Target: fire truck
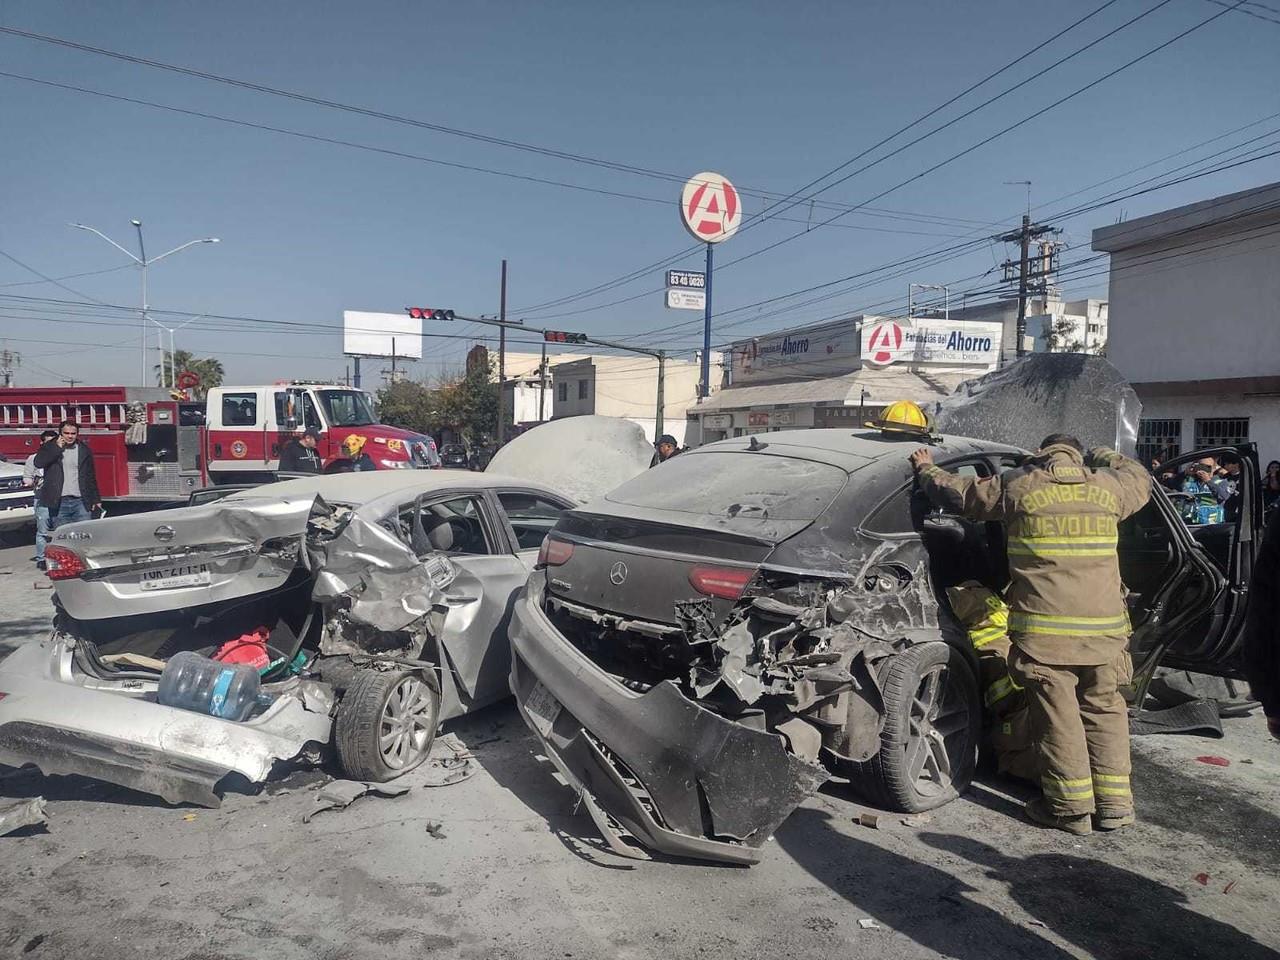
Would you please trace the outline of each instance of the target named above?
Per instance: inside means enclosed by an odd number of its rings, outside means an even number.
[[[55,429],[64,418],[78,422],[81,439],[93,454],[100,491],[105,501],[170,502],[185,499],[192,490],[220,484],[253,484],[274,481],[282,448],[290,439],[311,428],[320,433],[317,449],[327,472],[343,465],[342,443],[352,433],[365,438],[364,448],[378,469],[432,468],[440,464],[433,438],[378,422],[369,394],[340,384],[290,381],[266,386],[230,386],[210,388],[205,401],[190,401],[183,391],[115,386],[59,388],[0,388],[0,457],[19,464],[38,448],[41,431]]]

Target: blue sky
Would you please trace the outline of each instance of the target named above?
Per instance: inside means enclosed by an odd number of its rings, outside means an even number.
[[[553,309],[526,309],[616,278],[692,246],[678,219],[678,184],[288,100],[26,39],[0,34],[0,70],[378,148],[667,202],[647,202],[495,176],[220,123],[0,77],[0,250],[52,278],[119,266],[124,255],[67,222],[88,222],[132,248],[131,217],[143,220],[150,255],[202,235],[222,238],[161,262],[150,273],[155,308],[255,318],[250,322],[198,321],[178,333],[180,347],[221,357],[233,382],[342,375],[341,310],[396,310],[417,302],[473,315],[497,311],[499,261],[510,261],[509,315],[547,326],[689,350],[700,338],[698,314],[663,309],[657,268],[630,284]],[[679,3],[168,3],[4,1],[0,24],[491,136],[682,176],[716,169],[747,190],[786,193],[838,165],[1103,3],[1034,5],[1023,2]],[[1004,181],[1032,179],[1032,203],[1041,204],[1280,111],[1280,0],[1226,14],[1169,48],[999,139],[837,221],[733,267],[727,263],[804,229],[808,203],[751,228],[718,248],[713,302],[719,312],[991,233],[1021,214],[1026,193]],[[137,381],[137,314],[11,299],[16,296],[136,305],[139,279],[132,268],[64,281],[71,293],[0,257],[0,338],[25,356],[18,383]],[[1210,0],[1173,0],[1120,33],[961,122],[821,195],[820,201],[862,202],[1055,100],[1222,9]],[[726,316],[723,337],[770,330],[872,306],[890,313],[910,282],[943,283],[977,276],[1010,252],[992,242],[960,258],[809,305],[789,301]],[[1087,256],[1090,228],[1280,178],[1274,156],[1064,221],[1067,263]],[[1106,10],[917,129],[922,133],[1155,5],[1155,0],[1115,0]],[[1037,211],[1046,215],[1279,128],[1275,117],[1215,143]],[[459,363],[469,340],[427,340],[420,377]],[[1085,276],[1065,287],[1067,295],[1105,295],[1105,276]],[[457,324],[429,330],[463,336],[486,332]],[[956,290],[990,287],[989,277],[958,283]],[[766,202],[748,193],[748,218]],[[814,222],[836,211],[814,207]]]

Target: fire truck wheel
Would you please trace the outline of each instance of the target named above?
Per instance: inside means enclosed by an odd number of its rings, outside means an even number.
[[[334,740],[340,765],[347,776],[354,780],[379,782],[393,779],[417,767],[429,756],[439,723],[440,692],[417,672],[399,669],[391,670],[364,669],[357,672],[339,704],[335,724]]]

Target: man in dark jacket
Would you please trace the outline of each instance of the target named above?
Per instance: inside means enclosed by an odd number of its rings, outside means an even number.
[[[291,439],[281,452],[278,469],[279,473],[294,473],[319,474],[322,470],[322,462],[316,451],[319,434],[314,428],[308,428],[302,435]]]
[[[1274,511],[1268,523],[1251,578],[1244,653],[1245,667],[1254,697],[1262,703],[1270,734],[1280,740],[1280,618],[1280,557],[1280,511]]]
[[[65,420],[60,423],[58,436],[42,445],[34,456],[33,467],[43,470],[43,480],[37,494],[37,501],[49,509],[51,529],[56,529],[64,524],[91,519],[91,512],[101,508],[101,500],[95,472],[92,451],[78,441],[79,426],[73,421]]]

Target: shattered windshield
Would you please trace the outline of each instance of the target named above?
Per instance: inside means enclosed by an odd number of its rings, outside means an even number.
[[[318,393],[326,415],[331,425],[340,427],[369,425],[377,422],[367,395],[362,392],[346,390],[322,390]]]
[[[823,513],[848,479],[844,470],[828,464],[780,456],[733,451],[681,455],[628,481],[607,496],[608,501],[693,515],[713,521],[722,529],[758,532],[758,520],[812,521]]]

